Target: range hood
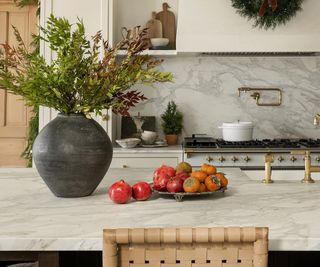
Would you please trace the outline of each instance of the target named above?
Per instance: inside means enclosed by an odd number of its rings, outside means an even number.
[[[231,0],[180,0],[178,13],[179,17],[177,31],[177,48],[178,52],[201,52],[220,55],[316,55],[320,50],[320,0],[308,0],[303,2],[303,10],[297,13],[297,15],[284,26],[279,26],[275,29],[266,30],[252,27],[253,22],[246,19],[238,14],[231,4]]]

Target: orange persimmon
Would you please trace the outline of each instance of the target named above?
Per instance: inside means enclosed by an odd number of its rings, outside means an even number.
[[[205,172],[208,175],[214,175],[217,171],[216,167],[212,165],[207,164],[203,164],[201,167],[201,171]]]
[[[203,193],[201,192],[206,192],[207,190],[207,189],[204,183],[200,183],[200,186],[198,192]]]
[[[204,181],[208,175],[206,175],[208,174],[202,171],[194,171],[191,173],[191,177],[195,178],[199,180],[199,182],[204,182]]]
[[[183,184],[183,188],[185,192],[189,193],[193,193],[198,192],[200,187],[200,183],[198,179],[193,177],[190,177],[186,179]]]
[[[218,190],[221,186],[220,180],[215,176],[213,175],[208,176],[205,180],[205,184],[208,190],[208,191],[213,192]]]
[[[221,186],[222,187],[227,187],[228,183],[228,179],[226,178],[224,173],[219,172],[214,175],[220,180]]]

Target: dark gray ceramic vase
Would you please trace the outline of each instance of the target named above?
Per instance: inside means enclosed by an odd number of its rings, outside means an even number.
[[[36,139],[33,146],[33,156],[36,167],[40,175],[53,193],[58,197],[83,197],[92,194],[103,178],[109,167],[112,159],[113,151],[112,144],[106,132],[95,120],[86,118],[82,115],[78,114],[71,114],[69,115],[59,114],[56,118],[46,125],[39,134]]]

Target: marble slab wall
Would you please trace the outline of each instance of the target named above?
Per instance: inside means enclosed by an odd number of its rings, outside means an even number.
[[[159,116],[164,110],[168,101],[174,100],[184,114],[184,126],[183,135],[190,135],[194,133],[205,133],[217,137],[221,137],[221,130],[217,127],[224,122],[238,121],[251,121],[255,124],[254,133],[254,138],[293,138],[297,137],[320,138],[320,127],[313,126],[313,116],[320,111],[320,57],[294,57],[290,58],[276,57],[215,57],[202,55],[200,56],[182,56],[166,58],[162,66],[163,70],[174,72],[175,79],[173,83],[160,84],[153,88],[141,88],[149,100],[132,109],[131,114],[135,115],[139,112],[143,115],[153,115],[158,116],[158,129],[161,133]],[[255,104],[255,100],[250,97],[250,93],[243,94],[238,98],[237,89],[242,86],[259,87],[280,87],[283,91],[283,104],[278,107],[260,107]],[[277,96],[270,94],[263,95],[262,101],[276,100]]]

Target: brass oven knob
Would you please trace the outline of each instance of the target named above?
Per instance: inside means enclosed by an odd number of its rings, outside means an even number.
[[[279,156],[278,159],[278,160],[280,163],[285,159],[281,156]]]
[[[234,162],[238,161],[238,158],[234,156],[230,159]]]
[[[290,161],[294,162],[298,159],[294,156],[292,156],[290,159]]]
[[[318,162],[320,162],[320,156],[318,156],[314,159]]]
[[[212,160],[213,162],[213,159],[209,154],[206,158],[206,160],[210,163]]]
[[[226,159],[222,156],[221,155],[218,159],[221,163],[225,161]]]
[[[247,155],[244,159],[244,161],[249,162],[251,160]]]

